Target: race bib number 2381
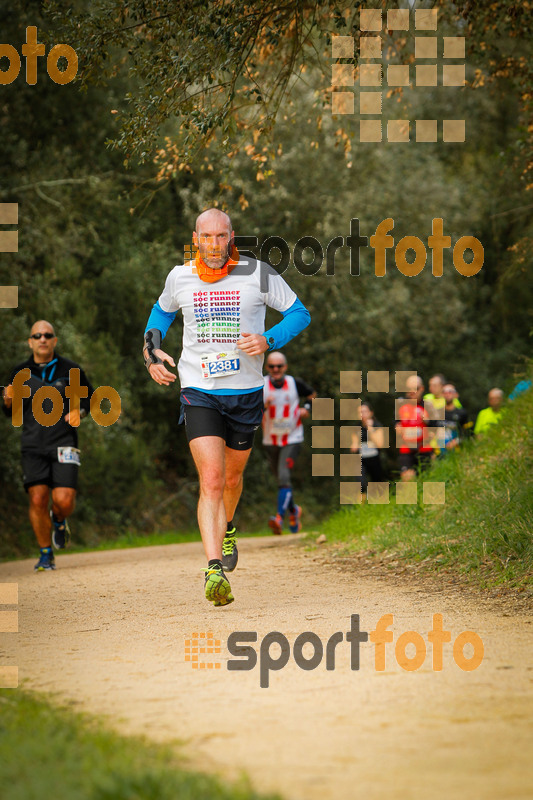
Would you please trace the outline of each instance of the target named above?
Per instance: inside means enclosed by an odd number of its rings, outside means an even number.
[[[218,353],[210,353],[203,356],[201,360],[202,371],[202,375],[204,379],[213,378],[226,377],[240,372],[240,361],[238,351],[233,351]]]
[[[58,462],[64,464],[70,464],[78,466],[80,465],[80,450],[77,448],[69,446],[59,446],[57,449]]]

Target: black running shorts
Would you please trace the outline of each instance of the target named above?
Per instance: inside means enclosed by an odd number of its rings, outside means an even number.
[[[225,396],[208,394],[192,388],[185,388],[180,393],[181,406],[180,423],[184,421],[188,441],[205,436],[217,436],[224,439],[227,447],[236,450],[249,450],[252,446],[255,432],[261,423],[263,412],[263,388],[247,394]]]
[[[381,462],[380,454],[373,456],[362,457],[362,477],[361,475],[362,490],[366,491],[369,482],[383,482],[385,478]]]
[[[79,464],[73,462],[65,463],[60,463],[58,459],[58,447],[40,451],[28,450],[22,452],[23,481],[25,490],[34,485],[46,485],[52,488],[62,487],[77,489]],[[79,452],[75,448],[68,448]]]
[[[425,468],[429,465],[431,457],[431,453],[422,453],[414,449],[408,453],[400,453],[399,458],[400,472],[402,473],[408,470],[417,470],[419,471]]]

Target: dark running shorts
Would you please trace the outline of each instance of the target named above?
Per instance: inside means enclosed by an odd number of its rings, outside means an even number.
[[[362,457],[362,477],[361,475],[362,490],[366,491],[369,482],[383,482],[385,478],[381,462],[380,454],[373,456]]]
[[[77,489],[79,465],[74,463],[59,463],[58,458],[58,448],[56,447],[41,452],[37,451],[22,451],[23,482],[26,491],[33,485],[46,485],[52,488],[62,487]]]
[[[421,453],[418,451],[413,449],[410,453],[400,453],[399,458],[400,472],[402,473],[408,470],[417,470],[419,471],[425,468],[429,465],[431,457],[431,453]]]
[[[252,446],[255,432],[261,423],[263,412],[263,388],[248,394],[222,396],[208,394],[192,388],[185,388],[180,393],[181,406],[180,423],[184,422],[188,441],[196,438],[208,436],[217,436],[224,439],[227,447],[236,450],[249,450]]]

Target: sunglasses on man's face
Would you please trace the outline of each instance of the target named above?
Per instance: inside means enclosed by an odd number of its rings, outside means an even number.
[[[270,369],[281,369],[286,365],[282,364],[267,364],[267,368]]]
[[[43,337],[48,340],[52,338],[54,338],[54,334],[49,332],[44,332],[46,333],[37,333],[31,334],[31,338],[38,340],[42,338]]]

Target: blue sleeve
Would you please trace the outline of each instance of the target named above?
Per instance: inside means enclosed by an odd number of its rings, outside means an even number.
[[[171,324],[175,318],[177,312],[166,312],[160,307],[158,300],[153,307],[146,326],[145,333],[149,330],[153,328],[161,331],[162,339],[164,338]]]
[[[283,313],[283,320],[263,333],[269,345],[269,350],[280,349],[309,325],[311,318],[309,312],[299,299],[296,299],[292,306]]]

